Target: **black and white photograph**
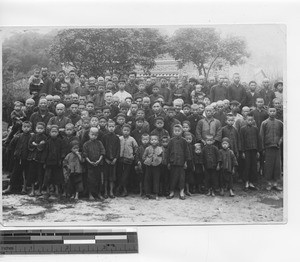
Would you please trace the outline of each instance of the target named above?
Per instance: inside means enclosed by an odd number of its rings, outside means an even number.
[[[287,222],[285,141],[286,133],[286,26],[279,24],[233,24],[205,25],[194,26],[54,27],[20,27],[2,29],[2,224],[7,225],[175,225],[229,224],[266,224]]]

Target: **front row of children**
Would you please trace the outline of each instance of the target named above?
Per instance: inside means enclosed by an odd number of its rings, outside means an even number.
[[[14,160],[14,167],[10,179],[10,184],[7,189],[3,191],[4,195],[18,189],[27,194],[27,185],[31,186],[29,196],[42,195],[42,188],[46,188],[45,196],[49,197],[52,188],[57,196],[61,192],[78,200],[79,194],[88,195],[90,200],[97,198],[115,198],[115,193],[124,197],[128,195],[128,188],[131,182],[130,177],[133,173],[137,174],[140,191],[147,198],[157,199],[159,194],[165,194],[169,200],[175,196],[175,189],[179,189],[179,198],[184,200],[186,195],[191,196],[190,186],[195,187],[203,194],[206,190],[208,195],[215,196],[215,190],[220,186],[223,195],[225,186],[229,189],[230,196],[234,196],[232,185],[232,175],[237,165],[237,161],[233,152],[229,149],[230,141],[226,137],[222,139],[220,151],[214,144],[213,136],[207,135],[204,148],[200,143],[192,144],[193,136],[189,131],[184,133],[181,124],[175,124],[172,129],[173,133],[172,139],[165,135],[161,138],[156,134],[150,134],[144,133],[141,138],[142,144],[138,146],[137,141],[130,135],[131,125],[125,124],[121,128],[122,135],[118,137],[115,133],[116,124],[113,120],[109,120],[107,126],[107,132],[99,138],[100,130],[96,127],[91,127],[88,131],[89,140],[81,147],[78,137],[70,136],[71,132],[62,137],[57,125],[50,126],[48,130],[49,138],[45,135],[46,127],[43,122],[36,123],[35,134],[31,133],[32,124],[28,121],[22,122],[22,133],[15,136],[11,142]],[[65,130],[69,130],[72,124],[68,123]]]

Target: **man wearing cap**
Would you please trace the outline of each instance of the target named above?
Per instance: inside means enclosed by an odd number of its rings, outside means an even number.
[[[118,85],[119,91],[114,94],[115,97],[118,97],[120,102],[124,102],[127,97],[131,97],[132,99],[132,95],[126,91],[125,90],[125,83],[126,83],[124,78],[121,78],[119,81]]]
[[[274,92],[270,87],[270,80],[268,78],[264,78],[262,82],[262,88],[259,93],[260,97],[261,97],[265,100],[264,101],[265,106],[270,107],[272,104],[273,99],[276,97]]]
[[[276,98],[279,99],[279,100],[282,105],[283,99],[283,83],[282,81],[278,81],[274,84],[275,94]]]
[[[43,79],[44,84],[41,89],[40,92],[40,93],[51,94],[52,96],[53,90],[53,84],[54,86],[53,82],[48,75],[48,69],[46,68],[42,68],[41,71],[42,77],[42,81]]]
[[[242,106],[244,106],[246,101],[246,90],[244,86],[240,84],[240,76],[238,73],[234,73],[233,76],[233,82],[228,88],[228,97],[230,101],[235,100],[239,102]]]

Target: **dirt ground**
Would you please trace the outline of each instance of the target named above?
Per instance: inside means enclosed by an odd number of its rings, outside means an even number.
[[[3,212],[2,217],[5,225],[21,225],[25,222],[40,224],[49,222],[52,226],[56,222],[87,224],[93,223],[96,224],[118,223],[125,224],[152,224],[195,223],[199,224],[204,223],[253,223],[284,222],[283,201],[283,192],[268,192],[262,189],[255,191],[244,192],[239,184],[235,190],[236,196],[233,198],[228,197],[228,193],[224,196],[209,197],[205,195],[195,194],[183,201],[176,197],[170,200],[160,196],[159,200],[146,200],[142,199],[137,195],[131,195],[125,198],[108,199],[103,201],[90,201],[86,199],[82,199],[77,201],[63,198],[56,198],[52,196],[48,199],[41,197],[30,197],[26,195],[8,195],[2,196],[2,200]]]

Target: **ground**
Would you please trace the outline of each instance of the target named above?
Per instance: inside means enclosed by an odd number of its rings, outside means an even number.
[[[267,191],[263,189],[245,192],[240,185],[237,185],[235,190],[236,196],[232,198],[227,195],[223,196],[209,197],[205,195],[195,194],[185,200],[180,200],[177,196],[171,200],[161,197],[157,200],[146,200],[142,199],[137,195],[131,195],[125,198],[108,199],[103,201],[90,201],[83,199],[78,201],[62,198],[59,199],[52,196],[48,199],[41,197],[30,197],[26,195],[8,195],[2,196],[3,206],[3,221],[5,225],[21,225],[25,222],[33,222],[39,225],[49,222],[52,226],[56,222],[61,222],[85,224],[98,224],[113,223],[130,224],[134,223],[140,225],[144,223],[153,224],[180,223],[184,224],[189,223],[258,223],[281,222],[285,221],[283,209],[283,192]]]

